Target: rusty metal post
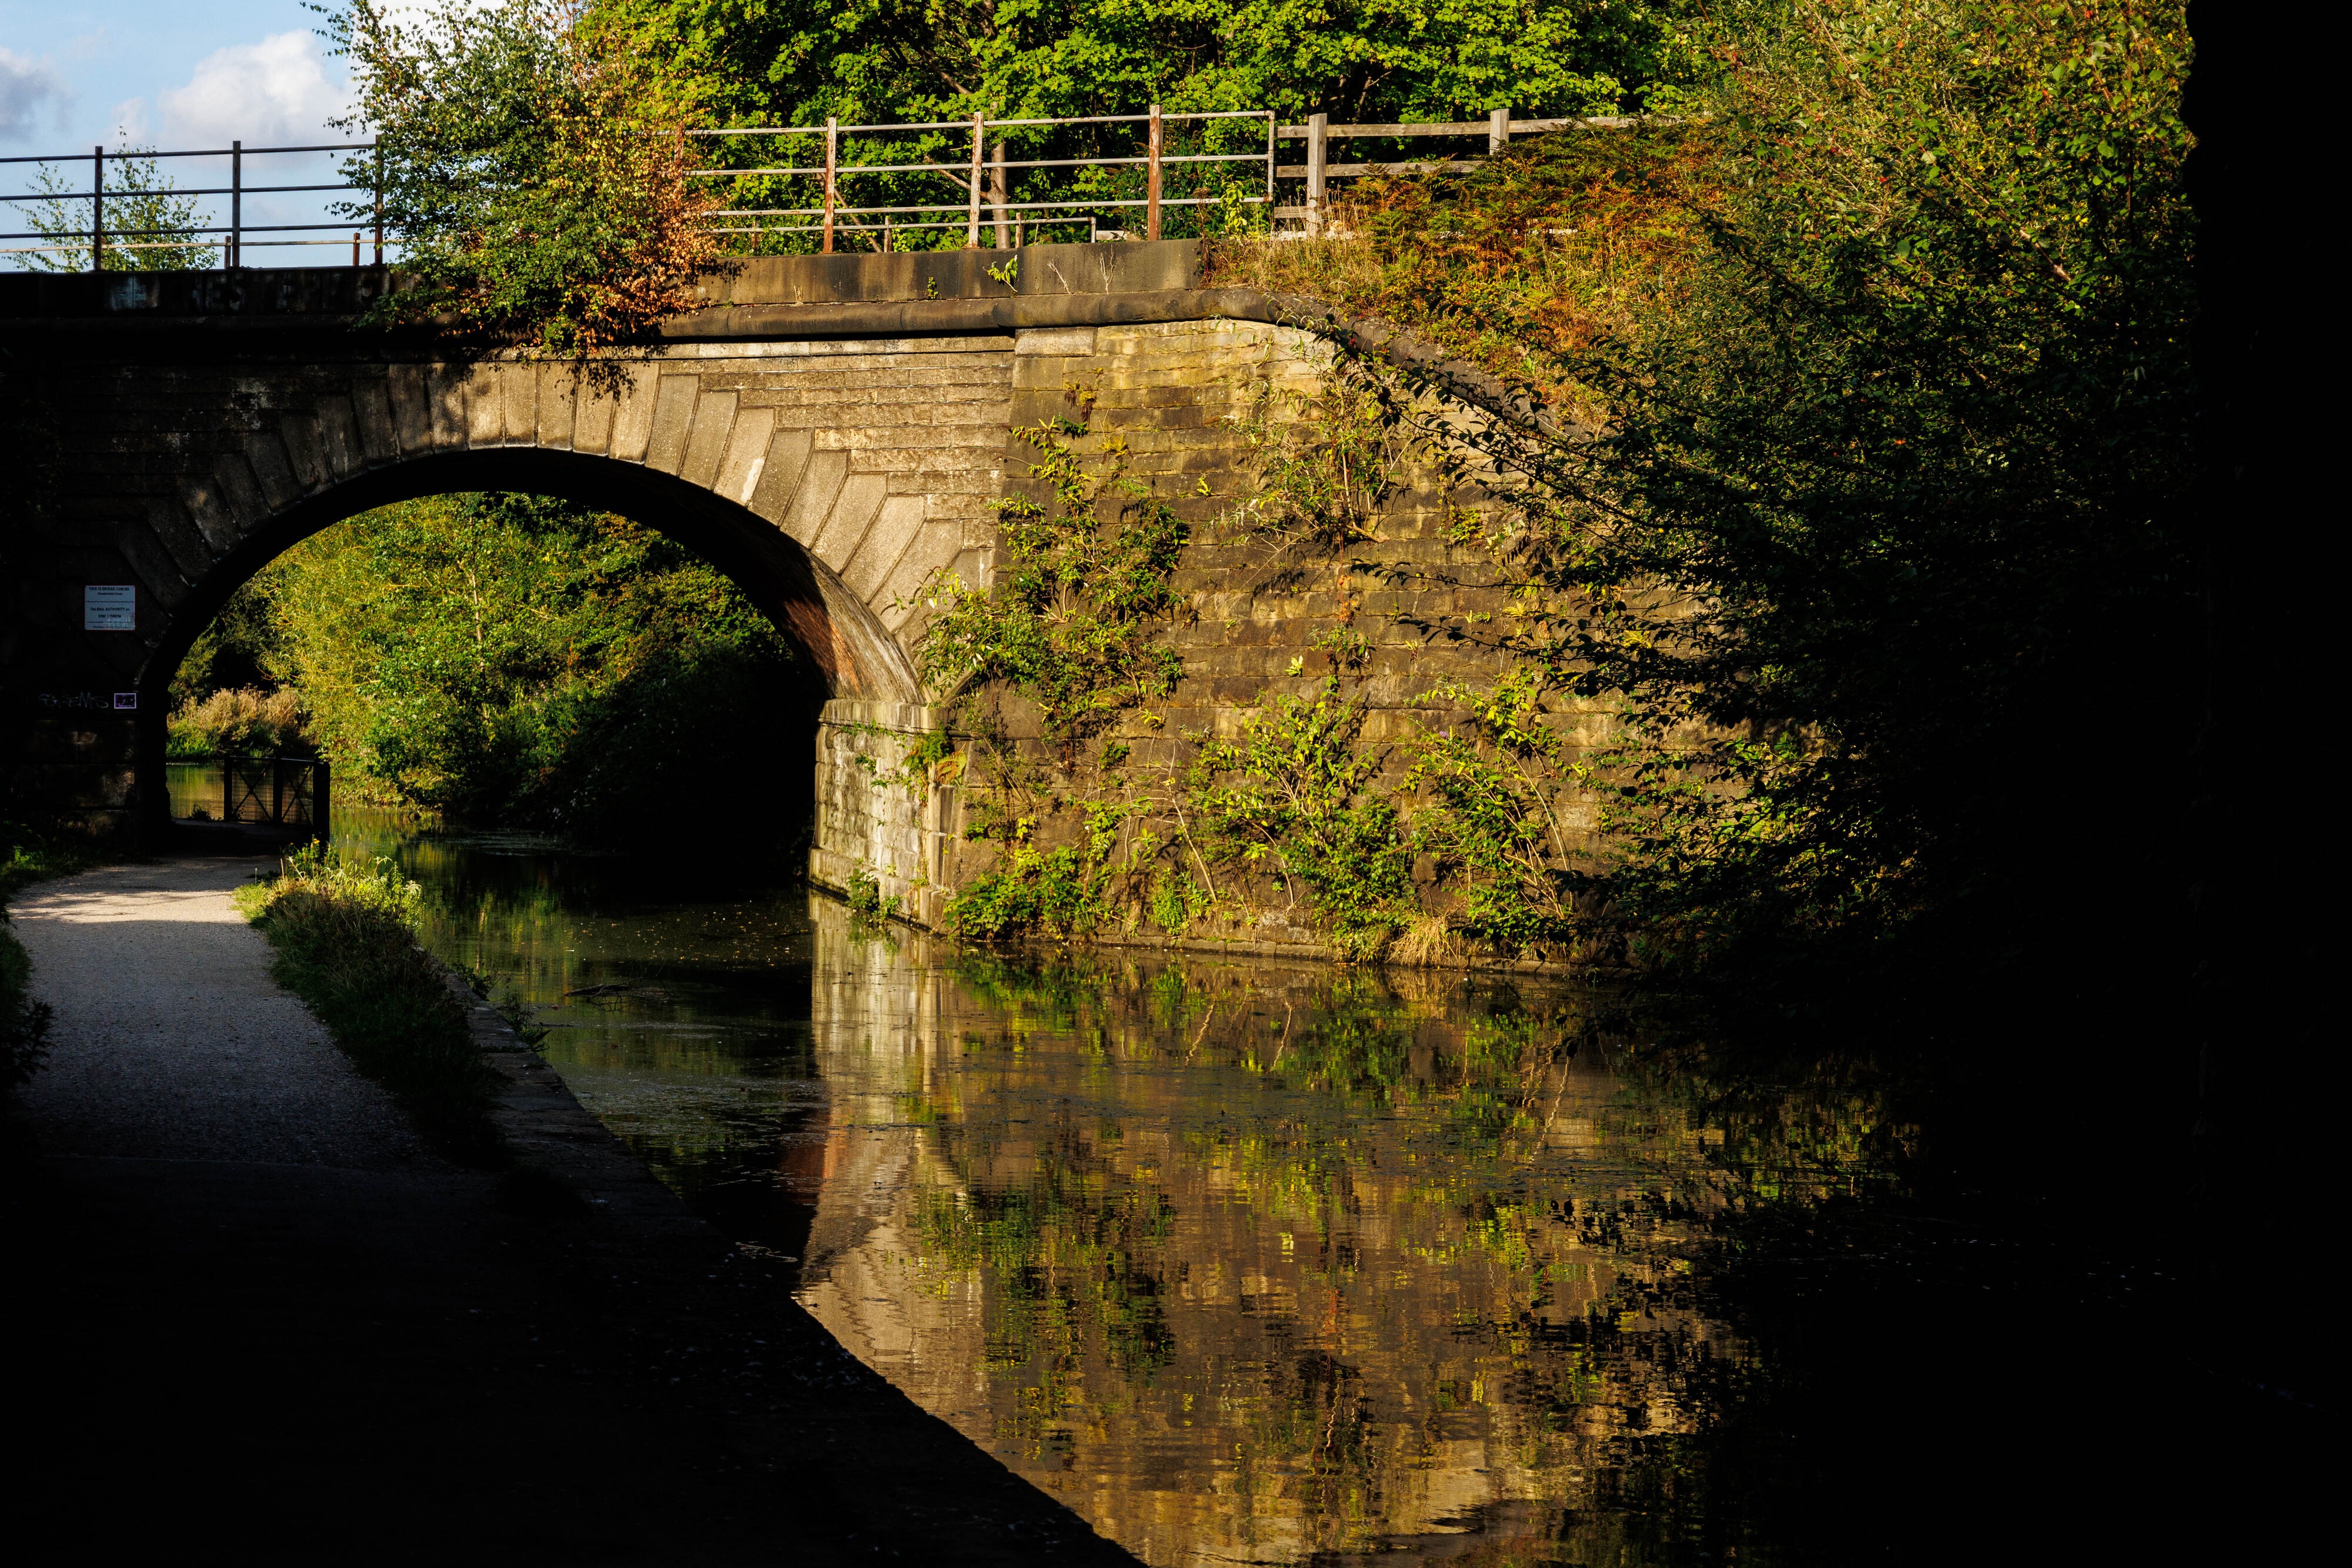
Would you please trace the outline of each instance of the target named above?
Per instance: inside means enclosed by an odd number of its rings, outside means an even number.
[[[990,175],[990,203],[993,223],[995,249],[1006,249],[1011,236],[1006,213],[1009,197],[1008,172],[1005,165],[1006,147],[1003,137],[996,141]]]
[[[103,170],[104,152],[102,144],[94,147],[94,172],[91,243],[91,271],[104,270],[103,249],[104,211]]]
[[[380,138],[373,142],[374,162],[373,203],[374,208],[373,246],[373,260],[375,265],[381,267],[383,261],[383,154]]]
[[[228,267],[241,267],[241,141],[232,141],[231,214]]]
[[[970,172],[967,248],[978,248],[980,242],[980,214],[985,134],[984,116],[975,113],[972,122],[972,143]]]
[[[1163,123],[1161,105],[1155,103],[1150,106],[1149,126],[1147,193],[1147,240],[1155,241],[1161,239]]]
[[[1328,113],[1319,112],[1307,117],[1306,219],[1307,232],[1311,237],[1324,233],[1327,219]]]
[[[830,256],[835,250],[835,211],[836,204],[837,175],[837,117],[828,116],[825,131],[824,210],[822,252]]]

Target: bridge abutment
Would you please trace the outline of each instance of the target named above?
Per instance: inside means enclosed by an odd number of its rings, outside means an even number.
[[[877,894],[903,917],[927,927],[937,927],[965,870],[965,802],[961,779],[941,779],[941,768],[926,764],[918,751],[925,738],[948,729],[948,711],[925,705],[838,699],[824,705],[815,744],[816,810],[808,869],[811,883],[846,896],[861,876],[873,879]]]

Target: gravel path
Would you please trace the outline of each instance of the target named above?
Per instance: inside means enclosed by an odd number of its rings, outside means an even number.
[[[34,959],[34,994],[55,1009],[53,1056],[23,1097],[52,1155],[252,1162],[407,1171],[436,1166],[387,1092],[360,1076],[308,1009],[269,978],[269,944],[232,905],[230,894],[257,869],[251,857],[185,859],[99,870],[28,889],[13,903],[13,926]]]

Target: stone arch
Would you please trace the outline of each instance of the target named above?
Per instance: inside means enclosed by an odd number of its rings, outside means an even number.
[[[1005,338],[680,346],[578,377],[569,367],[511,361],[463,366],[316,357],[272,365],[242,355],[224,364],[163,367],[161,380],[181,383],[173,423],[212,425],[131,442],[168,453],[138,484],[143,517],[114,526],[116,550],[142,587],[134,772],[147,819],[163,808],[162,758],[169,684],[186,651],[237,586],[299,538],[373,507],[431,494],[505,489],[555,495],[627,515],[674,537],[734,579],[822,674],[820,701],[919,713],[926,698],[911,652],[923,622],[917,590],[937,570],[953,565],[968,581],[983,581],[1003,459],[1012,345]]]
[[[387,501],[465,489],[540,490],[622,511],[671,532],[737,577],[825,671],[832,695],[893,701],[920,700],[910,648],[921,627],[914,593],[935,570],[959,564],[969,581],[984,576],[989,501],[1001,477],[1011,346],[994,339],[973,344],[914,341],[692,346],[578,374],[570,366],[514,362],[291,367],[274,376],[240,365],[225,399],[244,428],[179,444],[178,507],[150,497],[155,550],[130,551],[177,632],[187,612],[207,620],[237,582],[306,533]],[[156,662],[184,653],[188,632],[152,644]]]
[[[526,447],[493,453],[458,452],[411,458],[308,496],[245,535],[194,581],[153,643],[140,676],[142,713],[162,695],[192,643],[240,585],[299,539],[363,512],[401,500],[462,492],[512,491],[554,496],[629,517],[672,537],[727,573],[808,656],[825,681],[825,696],[919,702],[920,685],[907,648],[829,566],[744,508],[729,507],[709,491],[662,474],[597,458]]]

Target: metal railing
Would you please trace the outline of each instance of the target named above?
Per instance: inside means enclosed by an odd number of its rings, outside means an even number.
[[[1307,235],[1326,233],[1329,221],[1329,180],[1428,170],[1466,172],[1480,166],[1476,159],[1425,160],[1381,163],[1331,164],[1328,161],[1328,142],[1339,140],[1485,136],[1489,158],[1504,152],[1514,135],[1528,135],[1566,129],[1601,131],[1626,129],[1644,122],[1632,116],[1513,120],[1507,109],[1493,110],[1486,121],[1399,123],[1329,123],[1328,114],[1312,115],[1306,124],[1276,128],[1276,141],[1307,142],[1304,163],[1275,166],[1269,172],[1274,178],[1304,178],[1305,204],[1296,207],[1275,207],[1273,216],[1302,218]]]
[[[247,249],[344,245],[343,239],[289,238],[247,239],[248,235],[284,235],[347,230],[347,223],[247,223],[244,214],[245,198],[302,193],[369,193],[373,195],[374,262],[382,264],[384,246],[382,149],[377,141],[249,148],[234,140],[227,148],[176,151],[108,150],[97,145],[85,161],[79,155],[0,157],[0,165],[89,163],[94,183],[89,190],[37,192],[0,196],[4,204],[87,202],[90,204],[89,239],[67,245],[42,229],[0,233],[0,240],[48,239],[48,245],[0,246],[0,255],[72,254],[88,251],[91,270],[104,270],[108,250],[186,249],[205,243],[194,236],[218,235],[223,267],[242,267]],[[373,151],[375,179],[371,185],[348,183],[255,185],[244,179],[247,158]],[[228,184],[215,187],[163,185],[144,189],[108,189],[105,177],[106,162],[146,162],[163,159],[225,158],[229,161]],[[228,223],[212,225],[169,225],[142,228],[109,227],[106,203],[138,198],[179,199],[218,195],[229,197]],[[353,266],[359,265],[363,229],[349,231]]]
[[[719,234],[814,234],[821,253],[833,253],[838,234],[879,235],[881,250],[893,249],[898,232],[963,228],[966,247],[979,247],[984,212],[1002,246],[1029,229],[1085,225],[1091,238],[1102,236],[1101,214],[1141,212],[1147,239],[1160,239],[1165,209],[1223,204],[1226,194],[1169,195],[1165,186],[1171,172],[1223,164],[1253,164],[1262,169],[1262,190],[1241,199],[1247,205],[1270,205],[1275,202],[1276,127],[1272,111],[1168,111],[1156,103],[1142,114],[992,120],[981,115],[951,121],[864,124],[726,128],[691,132],[698,138],[821,138],[821,163],[695,169],[693,176],[709,179],[822,178],[818,205],[791,207],[721,207],[711,214]],[[1141,150],[1129,154],[1096,153],[1059,158],[1011,158],[1002,132],[1134,126],[1144,131]],[[843,162],[843,137],[926,136],[950,132],[969,134],[970,156],[953,162],[893,161]],[[1015,171],[1050,171],[1074,174],[1090,170],[1142,172],[1141,195],[1109,195],[1081,191],[1015,200],[1009,184]],[[1237,120],[1260,120],[1266,130],[1263,151],[1171,152],[1167,146],[1170,126]],[[844,188],[854,180],[934,176],[961,189],[955,200],[856,205],[846,201]]]
[[[323,837],[331,816],[330,767],[324,758],[215,753],[197,766],[220,768],[219,816],[215,818],[200,799],[188,801],[188,815],[177,820],[304,829]]]
[[[1302,125],[1279,125],[1271,111],[1169,111],[1155,104],[1141,114],[865,124],[723,128],[689,132],[695,139],[816,139],[822,162],[693,168],[688,176],[710,182],[822,180],[813,206],[719,205],[709,215],[717,235],[814,236],[821,253],[832,253],[840,235],[858,235],[889,251],[901,233],[963,229],[966,247],[980,247],[983,223],[992,227],[997,245],[1019,244],[1028,232],[1084,225],[1089,239],[1129,238],[1127,227],[1105,228],[1105,214],[1142,216],[1145,239],[1160,239],[1167,209],[1222,205],[1235,199],[1230,191],[1169,193],[1170,177],[1224,165],[1255,165],[1254,190],[1240,204],[1266,208],[1272,223],[1298,218],[1308,235],[1328,231],[1331,180],[1416,170],[1475,168],[1475,158],[1332,164],[1328,149],[1337,140],[1485,136],[1489,157],[1505,150],[1512,137],[1569,128],[1611,131],[1637,122],[1619,118],[1514,120],[1501,109],[1483,121],[1335,125],[1319,113]],[[87,255],[90,270],[104,270],[108,253],[218,246],[223,267],[240,267],[251,249],[351,246],[352,266],[361,265],[363,236],[372,235],[373,263],[383,264],[385,246],[383,146],[372,141],[302,146],[150,151],[93,149],[89,155],[0,157],[0,165],[87,163],[93,186],[0,196],[0,204],[89,203],[88,237],[63,244],[42,229],[0,233],[0,241],[45,240],[47,244],[0,246],[0,255]],[[245,180],[247,158],[372,152],[373,183],[250,184]],[[1118,127],[1139,128],[1142,144],[1133,152],[1012,159],[1004,133]],[[246,222],[247,197],[367,193],[373,224]],[[188,158],[227,158],[227,185],[108,190],[106,163]],[[109,201],[224,196],[228,198],[227,223],[110,227]],[[1116,195],[1086,189],[1013,195],[1015,172],[1140,172],[1141,193]],[[1264,123],[1264,150],[1171,152],[1170,128],[1244,120]],[[848,197],[855,183],[908,177],[943,180],[960,191],[950,200],[856,204]],[[913,162],[877,158],[891,136],[959,141],[969,135],[969,154],[952,162],[927,161],[919,144]],[[1278,204],[1277,182],[1304,180],[1303,204]],[[1277,143],[1306,142],[1303,163],[1278,163]],[[844,161],[844,138],[864,138],[857,162]]]

